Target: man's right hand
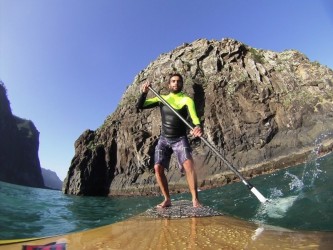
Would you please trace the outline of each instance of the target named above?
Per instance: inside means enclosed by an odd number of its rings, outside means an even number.
[[[152,85],[148,82],[146,82],[142,85],[141,89],[142,93],[148,93],[149,89],[149,87]]]

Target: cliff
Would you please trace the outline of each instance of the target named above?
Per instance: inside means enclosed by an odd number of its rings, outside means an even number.
[[[45,186],[46,187],[52,189],[60,190],[62,189],[62,185],[63,183],[59,178],[56,173],[57,172],[51,171],[52,170],[42,168],[42,174]]]
[[[2,181],[20,185],[35,187],[44,187],[40,164],[38,156],[39,140],[39,133],[32,121],[23,119],[13,115],[10,107],[10,103],[7,96],[7,92],[4,84],[0,81],[0,181]]]
[[[332,151],[333,111],[333,71],[317,62],[312,62],[303,54],[294,50],[287,50],[280,53],[266,50],[257,49],[232,39],[224,39],[220,41],[200,39],[188,44],[184,44],[168,53],[162,54],[135,77],[134,81],[126,90],[118,107],[96,131],[87,130],[75,141],[75,153],[63,186],[63,193],[79,195],[149,195],[159,193],[159,189],[154,176],[153,163],[153,153],[160,130],[160,115],[158,109],[136,112],[135,107],[141,84],[148,80],[152,82],[155,89],[166,94],[166,83],[169,73],[177,71],[185,77],[184,91],[194,98],[207,140],[216,146],[230,163],[248,178],[304,161],[315,148],[325,151]],[[223,185],[237,180],[233,173],[198,139],[191,138],[191,144],[193,148],[200,188],[204,189]],[[171,192],[182,192],[188,190],[186,179],[181,176],[173,159],[167,176]],[[320,138],[319,146],[316,142]]]

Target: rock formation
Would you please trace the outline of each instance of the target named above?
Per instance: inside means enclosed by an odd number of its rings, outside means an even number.
[[[43,179],[44,181],[45,187],[52,189],[60,190],[62,189],[62,185],[63,183],[59,178],[56,173],[57,172],[52,171],[48,169],[41,168],[42,172]]]
[[[40,164],[38,156],[39,142],[39,133],[32,121],[20,118],[13,115],[10,107],[10,103],[8,99],[6,89],[3,83],[0,81],[0,181],[21,185],[36,187],[44,187]]]
[[[153,163],[153,153],[160,130],[160,115],[158,109],[137,112],[135,108],[141,84],[147,80],[153,82],[154,89],[166,94],[166,82],[171,72],[180,72],[185,77],[184,91],[195,99],[198,114],[201,118],[205,136],[225,157],[237,169],[248,178],[304,161],[317,145],[316,139],[321,138],[320,151],[332,151],[333,113],[333,71],[317,62],[312,62],[303,54],[294,50],[286,50],[281,53],[253,48],[232,39],[224,39],[220,41],[200,39],[189,44],[185,44],[168,53],[162,54],[136,76],[133,83],[127,88],[117,109],[105,120],[103,125],[95,131],[87,130],[75,141],[75,153],[63,186],[64,193],[79,195],[147,195],[159,193],[159,189],[154,176]],[[200,189],[224,185],[237,180],[233,173],[198,139],[191,138],[191,144],[194,150],[193,154],[195,159]],[[171,192],[182,192],[188,190],[186,178],[181,176],[173,159],[167,175]]]

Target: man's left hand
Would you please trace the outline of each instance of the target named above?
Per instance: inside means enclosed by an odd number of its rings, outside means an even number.
[[[201,127],[197,126],[196,127],[195,126],[191,132],[192,135],[196,137],[201,137],[202,135],[202,131]]]

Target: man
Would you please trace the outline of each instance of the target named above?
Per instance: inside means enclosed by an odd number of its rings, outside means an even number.
[[[168,169],[171,155],[174,152],[177,158],[180,170],[183,172],[185,170],[187,180],[192,197],[193,207],[200,207],[201,205],[198,198],[197,185],[197,178],[194,168],[194,164],[191,152],[192,151],[187,137],[187,128],[183,121],[172,112],[170,108],[162,103],[158,97],[146,99],[148,91],[151,83],[147,82],[142,85],[141,89],[142,93],[138,101],[137,106],[138,109],[144,109],[153,108],[159,106],[162,120],[162,125],[161,134],[155,149],[155,164],[154,166],[156,178],[164,197],[164,201],[156,207],[164,208],[172,205],[171,202],[166,176],[164,172],[164,168]],[[185,119],[188,113],[195,127],[190,133],[196,137],[199,137],[203,134],[200,126],[200,121],[197,116],[194,101],[182,92],[183,86],[183,79],[181,75],[177,73],[170,75],[168,86],[170,93],[161,97],[165,100]]]

